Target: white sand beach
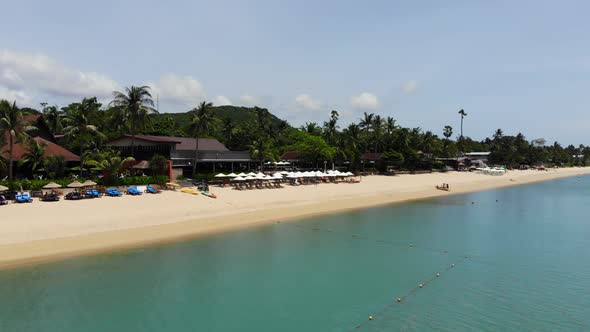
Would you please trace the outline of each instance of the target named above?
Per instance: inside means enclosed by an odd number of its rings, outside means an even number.
[[[137,197],[125,195],[118,198],[105,197],[97,199],[76,201],[42,202],[36,200],[31,204],[12,204],[0,207],[0,266],[8,267],[128,247],[142,246],[151,243],[164,242],[272,222],[281,221],[424,198],[468,192],[584,174],[590,174],[590,168],[564,168],[545,171],[509,171],[505,176],[490,176],[473,173],[457,172],[391,176],[366,176],[357,184],[344,183],[295,186],[286,185],[280,189],[258,189],[238,191],[230,187],[223,188],[211,187],[218,199],[172,191],[151,195],[147,194]],[[451,192],[436,190],[435,184],[450,183]]]

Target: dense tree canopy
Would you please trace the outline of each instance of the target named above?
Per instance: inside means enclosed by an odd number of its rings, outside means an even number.
[[[59,143],[81,155],[83,164],[95,170],[101,168],[107,173],[116,174],[115,167],[124,164],[124,159],[114,155],[105,155],[84,161],[90,155],[84,151],[101,151],[106,141],[127,134],[141,134],[189,137],[215,137],[232,150],[250,150],[252,159],[261,164],[267,161],[277,161],[284,152],[292,150],[299,152],[300,158],[310,166],[323,168],[325,162],[355,171],[372,167],[385,170],[389,167],[400,169],[426,169],[443,166],[439,158],[455,158],[464,153],[479,151],[490,151],[489,163],[515,168],[524,165],[587,165],[590,161],[590,148],[583,145],[562,147],[558,142],[547,144],[543,138],[527,139],[521,132],[514,135],[507,134],[502,129],[490,130],[491,137],[478,141],[459,134],[449,125],[440,128],[439,134],[419,128],[408,128],[400,126],[394,117],[371,113],[364,113],[352,123],[342,125],[338,110],[327,112],[323,123],[307,122],[297,129],[270,113],[267,109],[256,107],[217,106],[204,102],[185,113],[155,113],[148,87],[132,87],[121,93],[115,91],[113,101],[105,107],[93,97],[61,107],[42,104],[42,112],[32,109],[19,109],[15,103],[1,101],[1,112],[0,140],[18,142],[26,140],[25,123],[21,120],[25,114],[43,114],[48,127],[55,134],[63,134],[66,138]],[[63,174],[63,160],[43,158],[39,146],[30,143],[27,157],[28,167],[34,171],[43,170],[56,174]],[[10,149],[0,157],[0,173],[5,174],[11,167]],[[375,162],[362,159],[370,154],[380,160]],[[1,142],[5,147],[10,142]]]

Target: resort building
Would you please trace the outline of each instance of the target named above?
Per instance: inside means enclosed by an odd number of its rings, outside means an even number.
[[[139,161],[149,161],[154,155],[159,154],[171,161],[171,165],[174,174],[191,174],[197,146],[195,138],[142,135],[135,135],[134,139],[131,135],[125,135],[106,144],[106,145],[120,151],[123,156],[131,156],[132,147],[133,145],[135,159]],[[212,173],[226,171],[231,172],[249,170],[251,165],[250,151],[231,151],[224,145],[216,139],[206,138],[198,138],[198,156],[197,160],[198,170],[201,173]]]
[[[63,147],[57,144],[56,139],[47,125],[42,115],[27,115],[22,118],[26,124],[32,128],[26,133],[35,141],[44,147],[44,157],[55,156],[60,156],[64,158],[70,168],[71,167],[77,165],[80,160],[79,156]],[[20,142],[20,141],[13,144],[13,157],[14,165],[18,167],[18,162],[22,161],[25,155],[29,152],[29,148],[26,142]],[[4,145],[0,147],[0,155],[8,161],[9,157],[9,149],[10,151],[8,133],[5,133],[6,137],[4,139]],[[19,169],[16,169],[16,173],[18,173]]]
[[[53,156],[62,156],[66,161],[66,162],[74,164],[80,162],[80,157],[68,150],[54,143],[43,138],[38,136],[39,137],[33,137],[32,139],[37,142],[44,146],[44,157]],[[17,162],[22,160],[24,155],[28,152],[28,148],[25,144],[19,143],[13,144],[13,160]],[[1,148],[0,147],[0,152],[4,158],[9,159],[9,148],[7,144]]]
[[[471,161],[481,161],[485,164],[487,164],[488,158],[491,153],[492,152],[468,152],[463,155]]]

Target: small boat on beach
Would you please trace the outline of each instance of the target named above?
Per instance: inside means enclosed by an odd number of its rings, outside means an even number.
[[[208,197],[212,198],[216,198],[218,197],[214,194],[208,191],[203,191],[200,193]]]
[[[180,189],[181,192],[189,194],[198,195],[200,192],[197,190],[186,187]]]

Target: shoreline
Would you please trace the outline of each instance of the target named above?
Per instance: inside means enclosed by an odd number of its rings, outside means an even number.
[[[3,222],[0,226],[0,270],[8,269],[84,256],[176,242],[229,231],[233,231],[272,223],[290,221],[430,198],[467,193],[590,174],[590,167],[582,168],[565,168],[543,172],[537,171],[511,171],[503,176],[488,176],[471,173],[438,173],[414,175],[363,177],[361,184],[324,184],[263,190],[237,191],[227,188],[212,188],[220,198],[214,200],[201,195],[195,196],[174,192],[139,197],[105,198],[76,202],[69,202],[21,204],[0,208],[0,215]],[[450,183],[452,192],[436,190],[433,185],[443,182]],[[159,208],[163,202],[166,208]],[[93,216],[84,214],[94,212]]]

